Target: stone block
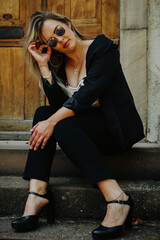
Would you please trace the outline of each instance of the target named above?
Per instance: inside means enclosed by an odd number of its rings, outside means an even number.
[[[120,15],[121,19],[120,28],[123,29],[138,29],[147,28],[147,0],[121,0],[120,3]]]
[[[146,127],[147,111],[147,68],[146,64],[147,58],[146,60],[147,38],[147,33],[146,29],[141,29],[143,30],[121,30],[120,43],[120,47],[121,59],[122,67],[128,83],[133,95],[138,111],[139,112],[143,122],[144,126],[145,129]]]
[[[147,136],[147,140],[151,142],[160,142],[160,1],[158,0],[150,0],[149,3],[149,9],[148,30],[148,123]]]

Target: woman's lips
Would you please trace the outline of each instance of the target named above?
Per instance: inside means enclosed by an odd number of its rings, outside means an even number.
[[[63,44],[63,48],[66,48],[68,45],[69,44],[69,40],[68,40]]]

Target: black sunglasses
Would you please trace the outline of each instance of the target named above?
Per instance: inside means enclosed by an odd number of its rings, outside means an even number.
[[[53,48],[57,46],[57,42],[56,38],[52,37],[47,41],[47,43],[42,42],[40,41],[36,41],[36,48],[39,49],[40,45],[46,44],[50,47]],[[62,36],[65,34],[65,30],[64,27],[60,26],[57,26],[54,31],[54,34],[58,36]]]
[[[57,26],[54,32],[55,34],[55,35],[59,36],[63,36],[65,33],[65,29],[61,26]],[[56,47],[57,46],[57,42],[56,38],[52,37],[47,41],[47,45],[52,48]]]

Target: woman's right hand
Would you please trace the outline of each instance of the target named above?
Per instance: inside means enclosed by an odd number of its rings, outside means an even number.
[[[51,55],[51,48],[47,45],[46,44],[40,45],[41,46],[37,49],[35,40],[34,42],[31,42],[28,47],[28,50],[32,55],[37,62],[39,66],[43,65],[47,65],[50,59]],[[46,48],[47,48],[47,52],[45,53],[43,53],[43,49]]]

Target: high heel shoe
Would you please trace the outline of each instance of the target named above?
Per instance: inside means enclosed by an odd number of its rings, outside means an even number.
[[[127,199],[126,201],[120,200],[116,200],[108,201],[107,204],[116,203],[122,204],[126,204],[130,206],[130,209],[126,219],[123,225],[121,225],[113,227],[106,227],[100,224],[100,226],[92,231],[92,236],[93,240],[104,240],[111,239],[122,236],[123,232],[124,225],[127,229],[132,229],[132,220],[134,204],[133,201],[129,195],[128,201]]]
[[[47,217],[47,222],[51,224],[55,222],[55,218],[54,201],[54,197],[51,191],[48,189],[46,193],[42,195],[34,192],[29,192],[29,194],[32,194],[46,199],[49,200],[49,203],[40,209],[36,215],[32,215],[24,216],[13,221],[12,220],[11,226],[17,231],[26,231],[36,229],[38,224],[39,215],[41,211],[41,210],[45,208]]]

